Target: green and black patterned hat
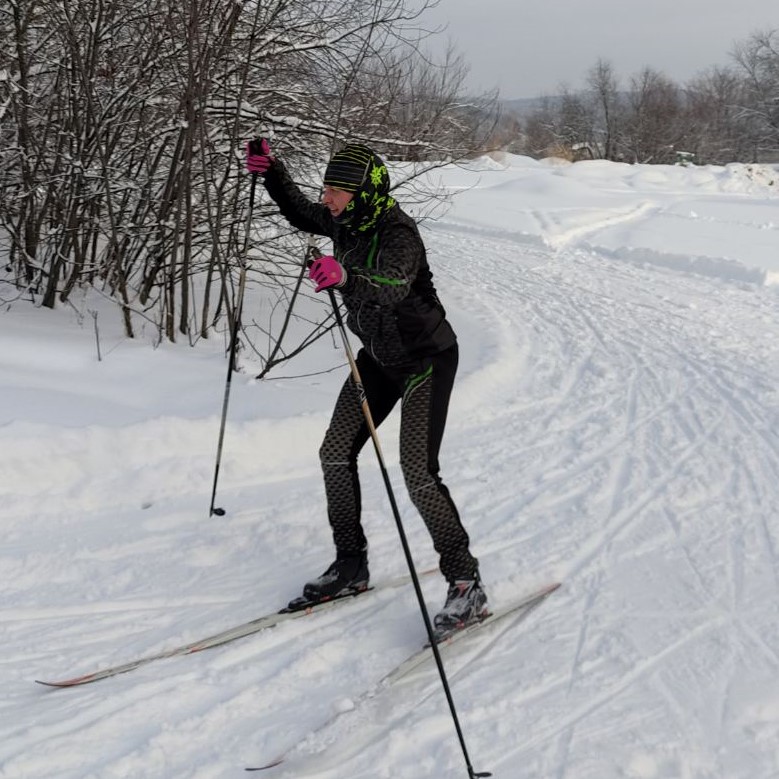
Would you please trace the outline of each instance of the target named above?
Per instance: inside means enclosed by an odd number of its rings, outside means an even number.
[[[348,227],[353,232],[368,233],[372,231],[387,211],[395,204],[395,200],[389,195],[390,183],[386,166],[380,157],[365,145],[350,143],[334,154],[327,166],[323,181],[324,185],[352,193],[354,196],[337,220]]]
[[[370,148],[357,144],[349,144],[334,154],[327,166],[324,177],[324,185],[353,193],[357,192],[365,182],[369,167],[375,156]]]

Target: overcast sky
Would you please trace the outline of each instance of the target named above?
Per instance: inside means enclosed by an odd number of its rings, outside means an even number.
[[[447,35],[470,64],[470,88],[484,90],[499,86],[503,98],[533,97],[557,93],[562,82],[574,89],[583,87],[586,73],[600,57],[611,62],[623,82],[647,65],[682,83],[711,66],[729,64],[734,42],[744,40],[755,30],[779,29],[779,0],[440,0],[440,5],[425,16],[427,23],[448,24]]]

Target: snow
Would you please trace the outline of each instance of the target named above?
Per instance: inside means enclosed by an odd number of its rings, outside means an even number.
[[[441,297],[461,338],[461,366],[442,455],[443,472],[469,529],[493,604],[502,604],[555,579],[564,586],[525,621],[497,623],[444,654],[473,767],[502,779],[768,779],[779,775],[779,288],[779,172],[769,167],[737,165],[701,168],[537,161],[506,155],[432,173],[457,196],[450,211],[423,226]],[[45,690],[33,680],[64,678],[173,647],[271,611],[299,593],[301,584],[331,561],[316,449],[345,370],[339,345],[325,338],[277,375],[258,383],[249,360],[233,382],[218,498],[227,516],[207,517],[226,368],[223,340],[151,348],[151,335],[127,341],[114,308],[89,298],[75,308],[48,311],[17,302],[2,313],[0,335],[0,489],[4,510],[0,568],[0,778],[5,779],[220,779],[238,775],[302,740],[289,762],[267,773],[274,777],[453,779],[468,776],[435,669],[430,664],[387,690],[375,688],[380,679],[422,643],[424,630],[411,587],[377,593],[202,654],[159,661],[126,675],[71,690]],[[374,455],[367,447],[360,463],[374,583],[401,575],[405,566]],[[418,567],[436,565],[429,539],[406,495],[397,463],[397,420],[391,417],[379,432]],[[442,603],[446,586],[437,575],[422,581],[431,611]],[[91,309],[97,310],[103,361],[98,361]],[[314,364],[337,370],[294,379]]]

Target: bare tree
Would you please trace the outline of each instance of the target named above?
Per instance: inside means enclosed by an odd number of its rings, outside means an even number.
[[[618,142],[620,118],[620,104],[619,83],[614,73],[613,66],[607,60],[599,59],[587,75],[587,83],[593,93],[595,128],[602,158],[609,160],[615,160],[619,158],[618,147]]]
[[[678,87],[661,73],[650,68],[646,68],[631,79],[631,87],[628,93],[623,140],[626,153],[631,161],[643,163],[670,163],[675,161],[676,157],[675,153],[684,137],[681,127],[682,104]]]
[[[133,0],[9,0],[0,12],[0,225],[9,237],[6,266],[13,285],[32,292],[47,307],[68,299],[74,289],[90,284],[118,301],[128,336],[138,315],[156,322],[162,339],[206,337],[225,317],[230,323],[244,237],[247,178],[240,172],[240,150],[246,138],[268,133],[302,184],[313,181],[336,140],[355,135],[393,155],[451,159],[473,153],[489,134],[490,99],[465,100],[459,93],[465,66],[453,52],[436,64],[421,53],[420,16],[427,2],[412,6],[404,0],[267,0],[227,4],[214,0],[149,0],[139,7]],[[300,266],[296,242],[264,205],[258,205],[252,242],[251,288],[269,297],[271,311],[288,310],[299,286]],[[272,359],[283,358],[280,341],[271,322],[256,325],[267,338]],[[308,322],[301,344],[321,329],[321,322]],[[407,55],[401,59],[394,50],[402,44]]]
[[[525,137],[524,151],[532,156],[538,157],[547,156],[557,143],[558,135],[558,122],[555,102],[549,97],[544,97],[537,108],[527,117],[524,127]]]
[[[589,148],[595,147],[595,119],[592,104],[586,95],[576,94],[565,86],[561,95],[559,109],[559,120],[560,124],[558,132],[561,143],[575,151],[578,147],[585,146]]]
[[[741,115],[744,119],[750,133],[753,153],[753,161],[758,161],[763,156],[769,155],[774,159],[779,153],[779,29],[754,34],[744,42],[737,44],[733,56],[745,79],[746,92],[741,108]]]
[[[744,80],[733,69],[715,67],[692,80],[685,89],[687,118],[686,144],[690,152],[694,153],[696,162],[703,164],[721,164],[748,159],[751,153],[748,123],[742,108],[746,97]]]

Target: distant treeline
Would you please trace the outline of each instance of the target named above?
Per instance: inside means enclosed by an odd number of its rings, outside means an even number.
[[[731,162],[779,162],[779,30],[752,34],[746,41],[735,44],[732,67],[713,67],[685,85],[679,85],[649,66],[625,81],[620,79],[609,62],[600,59],[587,73],[585,85],[581,90],[562,89],[558,96],[539,99],[533,109],[520,117],[504,116],[499,139],[509,150],[538,157],[554,154],[572,159],[596,158],[635,163],[662,163],[693,162],[701,164],[723,164]]]

